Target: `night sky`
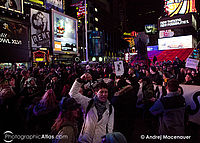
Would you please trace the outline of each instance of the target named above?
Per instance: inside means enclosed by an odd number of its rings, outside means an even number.
[[[144,25],[147,24],[157,24],[157,20],[160,16],[164,14],[163,12],[164,10],[163,6],[164,0],[126,0],[127,17],[128,21],[128,28],[132,30],[138,31],[144,31]]]

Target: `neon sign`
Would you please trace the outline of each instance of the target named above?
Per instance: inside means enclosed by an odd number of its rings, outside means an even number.
[[[38,50],[40,51],[33,52],[33,61],[36,62],[46,62],[45,57],[46,57],[46,53],[42,51]]]
[[[167,15],[171,17],[177,14],[185,14],[193,12],[197,12],[196,8],[195,7],[195,0],[164,0],[165,2],[165,7],[164,5],[165,11],[167,14]]]

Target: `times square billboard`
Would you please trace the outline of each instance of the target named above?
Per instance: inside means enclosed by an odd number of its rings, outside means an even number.
[[[166,30],[178,28],[191,27],[193,27],[196,31],[197,27],[197,21],[194,15],[192,14],[187,14],[185,15],[179,15],[171,17],[165,17],[158,19],[158,30]]]
[[[192,35],[188,35],[186,36],[182,36],[167,38],[158,39],[159,50],[166,50],[177,49],[192,48],[196,48],[197,44],[196,40],[194,39]]]
[[[33,9],[31,7],[31,14],[30,18],[31,26],[31,43],[32,47],[43,48],[50,48],[50,21],[49,14],[45,12],[39,10]]]
[[[77,29],[78,31],[77,25],[77,21],[76,19],[66,15],[60,12],[53,10],[52,11],[52,32],[52,40],[53,51],[63,51],[73,53],[77,53],[78,42]]]
[[[22,0],[0,0],[0,7],[3,8],[16,12],[23,13],[23,5],[24,1]]]
[[[178,14],[185,14],[193,12],[197,12],[195,5],[195,0],[164,0],[164,6],[166,14],[171,17]]]
[[[10,19],[0,18],[0,58],[0,62],[25,62],[30,60],[30,53],[29,38],[29,33],[28,26],[27,26],[20,22],[16,22],[16,21]]]

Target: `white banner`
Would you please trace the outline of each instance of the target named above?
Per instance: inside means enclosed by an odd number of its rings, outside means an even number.
[[[32,47],[48,47],[46,48],[50,47],[50,28],[49,24],[50,24],[49,18],[49,14],[35,9],[31,9],[31,15],[30,19],[31,23],[31,33]]]
[[[186,67],[196,69],[198,65],[199,61],[200,60],[192,59],[188,58],[186,62],[186,66],[185,64]]]
[[[124,70],[123,61],[116,61],[115,63],[114,61],[115,69],[116,76],[120,76],[124,74]]]

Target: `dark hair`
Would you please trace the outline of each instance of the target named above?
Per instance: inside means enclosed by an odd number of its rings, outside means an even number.
[[[170,79],[167,83],[168,90],[171,92],[176,92],[177,91],[179,87],[179,83],[178,80],[174,79]]]
[[[108,89],[108,88],[107,84],[102,81],[102,82],[95,84],[97,85],[93,88],[99,89],[97,90],[104,88]]]
[[[154,66],[152,66],[150,67],[153,72],[156,72],[156,67]]]
[[[120,89],[128,85],[128,84],[125,79],[120,79],[117,83],[118,90],[120,87]]]
[[[165,75],[166,78],[170,79],[172,77],[171,73],[167,72],[164,72],[163,75]]]
[[[74,98],[71,98],[63,97],[60,102],[59,106],[61,111],[63,112],[70,111],[74,110],[80,107],[80,103],[79,105]]]

